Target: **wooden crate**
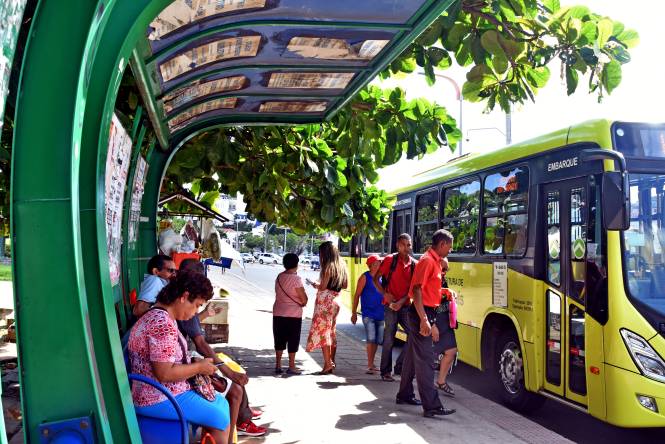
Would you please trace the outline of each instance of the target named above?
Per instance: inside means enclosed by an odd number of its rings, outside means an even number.
[[[229,331],[229,324],[212,324],[202,323],[206,340],[209,343],[228,343]]]

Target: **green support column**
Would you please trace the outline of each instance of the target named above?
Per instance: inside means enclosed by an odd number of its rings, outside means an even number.
[[[128,0],[78,1],[66,7],[58,0],[41,0],[35,14],[24,61],[17,107],[12,192],[12,225],[14,238],[15,296],[25,433],[27,442],[39,442],[38,428],[41,423],[92,415],[98,442],[140,442],[136,420],[120,345],[106,247],[104,203],[104,172],[110,121],[122,73],[138,39],[144,36],[147,25],[171,1],[167,0]]]

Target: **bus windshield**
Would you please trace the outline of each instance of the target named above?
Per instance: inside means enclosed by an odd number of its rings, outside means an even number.
[[[630,197],[631,201],[630,222],[630,229],[624,232],[625,250],[625,258],[629,290],[632,296],[660,314],[665,316],[665,174],[630,174]]]

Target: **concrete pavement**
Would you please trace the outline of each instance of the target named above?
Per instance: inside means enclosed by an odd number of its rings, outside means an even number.
[[[423,418],[421,407],[396,405],[394,400],[399,384],[382,382],[378,376],[365,375],[366,359],[364,344],[351,336],[338,330],[337,368],[334,375],[318,376],[311,374],[321,369],[322,357],[320,352],[306,353],[304,347],[310,324],[314,300],[310,298],[303,324],[301,348],[297,355],[298,365],[305,371],[301,376],[280,377],[273,375],[274,353],[272,342],[272,305],[274,294],[242,277],[229,272],[223,275],[213,270],[210,276],[214,284],[230,291],[230,343],[220,348],[233,356],[246,368],[251,378],[247,389],[251,404],[264,410],[264,416],[256,422],[269,428],[270,433],[263,438],[245,438],[240,442],[291,443],[337,443],[342,442],[423,443],[446,442],[481,443],[550,443],[571,442],[559,435],[493,402],[479,396],[459,386],[454,387],[457,395],[454,400],[442,397],[444,405],[458,410],[454,415],[432,419]],[[343,306],[340,318],[348,319],[350,313]]]

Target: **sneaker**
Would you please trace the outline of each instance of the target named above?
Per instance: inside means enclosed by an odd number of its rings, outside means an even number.
[[[262,415],[263,412],[261,410],[255,409],[250,407],[251,415],[251,419],[259,419]]]
[[[241,424],[236,427],[238,436],[247,436],[256,437],[265,435],[267,433],[267,429],[264,427],[258,426],[251,421],[252,420],[248,420]]]

